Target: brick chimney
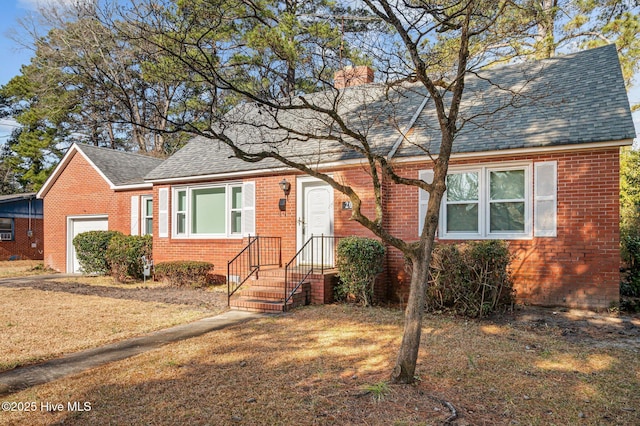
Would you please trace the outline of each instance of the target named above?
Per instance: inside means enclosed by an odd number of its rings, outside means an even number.
[[[374,79],[374,73],[373,69],[367,66],[346,66],[346,67],[336,72],[334,76],[334,82],[335,88],[340,89],[364,84],[373,83]]]

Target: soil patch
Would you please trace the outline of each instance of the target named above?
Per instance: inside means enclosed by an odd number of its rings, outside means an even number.
[[[595,347],[610,348],[623,348],[640,350],[640,314],[634,314],[626,315],[574,309],[522,306],[516,308],[513,312],[494,316],[487,320],[499,324],[508,324],[515,328],[519,328],[532,331],[541,330],[549,331],[560,336],[566,341],[574,343],[586,343]]]

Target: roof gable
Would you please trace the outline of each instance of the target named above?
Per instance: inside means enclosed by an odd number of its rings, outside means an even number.
[[[616,50],[614,44],[603,47],[535,62],[508,66],[483,71],[467,79],[464,97],[460,109],[460,116],[464,123],[454,142],[452,153],[471,153],[512,149],[541,148],[626,140],[629,144],[636,135]],[[435,121],[435,109],[430,102],[415,125],[415,130],[398,151],[398,156],[408,156],[423,155],[426,147],[431,154],[439,154],[440,132],[432,126]]]
[[[37,194],[37,198],[43,198],[76,154],[80,155],[89,163],[112,190],[150,187],[150,184],[144,181],[144,176],[162,163],[163,160],[138,154],[97,147],[89,145],[74,143],[69,149],[58,165]]]

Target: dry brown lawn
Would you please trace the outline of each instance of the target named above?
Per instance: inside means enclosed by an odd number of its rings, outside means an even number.
[[[0,414],[0,424],[85,424],[294,425],[417,425],[443,424],[455,408],[458,416],[453,425],[561,425],[640,424],[640,360],[637,342],[616,347],[616,336],[608,336],[596,346],[593,339],[572,339],[562,328],[546,322],[514,323],[510,321],[470,321],[440,316],[426,317],[418,368],[419,381],[414,385],[388,385],[387,379],[394,360],[402,328],[402,314],[396,310],[337,305],[303,308],[285,316],[261,319],[171,345],[125,360],[2,398],[3,401],[35,403],[37,412]],[[44,402],[64,404],[64,412],[51,413],[40,411]],[[91,411],[69,412],[67,402],[89,403]]]
[[[128,289],[135,288],[161,288],[166,286],[163,282],[150,280],[146,281],[131,281],[124,283],[116,282],[112,276],[86,276],[74,275],[72,276],[63,276],[51,278],[46,281],[49,281],[62,283],[85,284],[89,284],[92,286],[105,287],[124,288]]]
[[[0,261],[0,278],[15,277],[37,275],[47,273],[51,273],[51,271],[45,269],[42,261],[26,260],[19,260],[17,261]]]
[[[133,284],[127,291],[118,286],[106,287],[106,280],[113,282],[110,278],[98,278],[79,277],[74,285],[64,285],[54,282],[35,281],[21,286],[0,286],[0,371],[56,357],[68,353],[124,339],[219,313],[222,309],[174,303],[163,303],[148,299],[140,299],[140,295],[150,292]],[[96,290],[101,290],[101,295],[92,295]],[[81,291],[86,294],[74,294],[72,291]]]

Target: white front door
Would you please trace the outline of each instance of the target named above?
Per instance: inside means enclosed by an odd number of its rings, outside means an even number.
[[[79,234],[87,231],[104,230],[108,230],[108,218],[105,216],[90,216],[84,217],[68,218],[67,258],[67,273],[82,273],[81,268],[76,255],[76,251],[73,245],[73,238]]]
[[[333,209],[333,188],[324,182],[318,180],[301,178],[299,189],[302,195],[298,210],[298,249],[312,236],[325,236],[329,237],[333,236],[333,222],[334,218]],[[323,248],[328,248],[330,244],[317,240],[312,250],[305,250],[302,262],[318,264],[322,263],[322,254]]]

